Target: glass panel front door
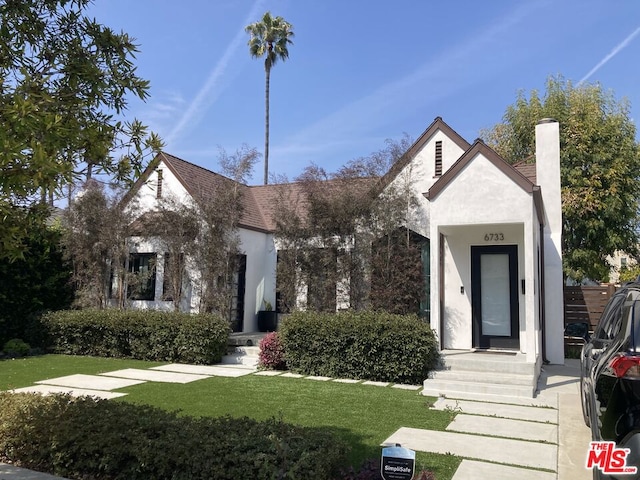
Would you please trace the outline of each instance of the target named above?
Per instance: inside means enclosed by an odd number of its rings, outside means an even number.
[[[509,258],[508,254],[497,254],[481,254],[480,263],[480,282],[482,306],[481,317],[481,327],[483,335],[500,336],[511,336],[510,313]]]
[[[471,247],[471,257],[473,336],[473,347],[478,348],[514,349],[519,348],[519,323],[517,249],[517,245],[496,245],[481,247]]]

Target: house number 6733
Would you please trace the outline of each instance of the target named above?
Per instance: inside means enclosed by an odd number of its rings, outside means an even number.
[[[485,234],[484,239],[486,241],[503,241],[505,237],[503,233],[489,233]]]

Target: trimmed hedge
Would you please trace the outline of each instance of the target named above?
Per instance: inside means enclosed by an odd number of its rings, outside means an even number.
[[[247,418],[201,418],[183,417],[149,406],[94,399],[88,397],[74,398],[64,395],[45,396],[0,392],[0,460],[65,477],[79,479],[126,480],[147,479],[196,480],[253,478],[258,479],[299,478],[324,480],[333,476],[345,462],[347,447],[325,429],[292,426],[276,419],[261,422]]]
[[[429,325],[415,316],[410,316],[368,311],[364,312],[341,312],[337,313],[295,312],[284,319],[280,326],[279,332],[284,348],[287,367],[293,371],[303,374],[401,383],[420,384],[428,377],[428,373],[436,367],[439,357],[437,342],[434,334]]]
[[[212,314],[192,315],[186,313],[143,310],[131,310],[125,311],[108,309],[106,310],[71,310],[52,312],[44,314],[41,321],[49,336],[49,347],[55,353],[63,354],[126,358],[156,361],[168,361],[186,363],[211,364],[219,362],[226,352],[230,328],[228,322],[220,317]]]

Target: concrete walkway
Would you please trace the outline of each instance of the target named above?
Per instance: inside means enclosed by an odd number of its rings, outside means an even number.
[[[399,443],[412,450],[436,453],[451,453],[464,458],[452,480],[502,479],[553,480],[583,480],[591,477],[591,472],[585,468],[586,455],[591,438],[590,431],[584,424],[581,411],[579,387],[579,361],[567,360],[564,366],[546,366],[540,380],[536,399],[479,395],[460,395],[456,398],[439,398],[431,408],[456,412],[455,420],[447,427],[446,432],[401,428],[389,437],[384,443]]]
[[[440,432],[402,427],[382,443],[399,443],[413,450],[440,453],[452,453],[464,458],[452,480],[582,480],[592,477],[584,466],[591,433],[582,420],[579,392],[579,361],[567,360],[564,366],[546,366],[539,382],[539,392],[535,398],[466,395],[461,398],[440,398],[432,407],[457,413],[445,432]],[[87,394],[107,398],[126,394],[112,390],[150,381],[186,383],[217,375],[231,377],[251,374],[348,383],[366,383],[373,386],[385,387],[390,384],[379,382],[362,382],[353,380],[306,376],[270,371],[257,372],[244,366],[219,365],[207,366],[172,364],[146,370],[128,369],[97,375],[74,375],[41,381],[34,386],[15,391],[52,392],[64,392],[79,395]],[[62,480],[57,477],[0,463],[0,480]],[[396,384],[391,387],[418,390],[420,386]]]

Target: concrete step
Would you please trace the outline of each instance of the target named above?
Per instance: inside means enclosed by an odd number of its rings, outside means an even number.
[[[253,356],[258,357],[261,349],[257,346],[228,346],[228,354],[232,354],[236,353],[243,354],[249,356]]]
[[[471,395],[490,396],[504,396],[533,398],[537,389],[536,364],[526,362],[526,355],[514,352],[476,351],[456,351],[450,350],[442,352],[442,364],[440,369],[431,372],[430,377],[424,381],[423,395],[434,396],[445,396],[450,397]]]
[[[438,380],[445,380],[483,383],[481,384],[521,385],[535,387],[535,380],[533,375],[525,374],[503,373],[497,374],[493,372],[488,372],[465,370],[437,370],[430,373],[430,378]]]
[[[535,391],[535,387],[528,385],[512,385],[493,383],[483,383],[472,381],[444,380],[433,379],[426,379],[423,384],[423,389],[421,394],[427,396],[439,396],[454,397],[458,394],[495,395],[513,397],[522,397],[533,398]]]
[[[519,353],[515,354],[486,353],[474,352],[457,352],[453,353],[444,351],[442,356],[443,362],[443,369],[448,370],[482,371],[489,372],[509,374],[535,375],[535,364],[525,362],[525,356]]]
[[[240,365],[255,368],[259,362],[259,353],[260,351],[259,347],[253,346],[234,346],[229,347],[228,354],[222,357],[221,363],[231,365]]]

